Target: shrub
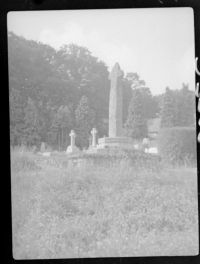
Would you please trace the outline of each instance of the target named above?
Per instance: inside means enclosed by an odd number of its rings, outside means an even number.
[[[192,161],[192,163],[196,162],[196,133],[195,128],[191,127],[173,127],[169,128],[162,128],[158,136],[158,144],[159,152],[162,158],[166,161],[173,164],[178,163],[178,164],[183,163],[187,161],[191,163]]]

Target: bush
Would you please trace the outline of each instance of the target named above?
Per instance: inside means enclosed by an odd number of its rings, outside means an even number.
[[[158,136],[158,144],[159,152],[162,158],[166,161],[173,164],[178,162],[178,164],[188,162],[192,163],[196,162],[196,133],[195,128],[191,127],[173,127],[169,128],[162,128]]]

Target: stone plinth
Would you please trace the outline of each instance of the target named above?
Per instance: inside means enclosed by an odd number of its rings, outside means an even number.
[[[128,149],[132,149],[134,148],[134,144],[133,140],[129,137],[105,137],[103,138],[99,138],[97,147],[98,149],[113,148]]]
[[[96,144],[96,147],[93,147],[91,146],[86,150],[83,152],[88,153],[90,154],[91,153],[97,153],[97,149],[98,151],[97,146]]]

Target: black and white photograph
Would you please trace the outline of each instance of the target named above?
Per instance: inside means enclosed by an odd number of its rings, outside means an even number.
[[[197,161],[195,82],[195,54],[194,10],[188,6],[178,8],[142,8],[30,11],[10,11],[7,15],[8,68],[9,72],[9,112],[12,224],[12,253],[15,260],[127,257],[166,256],[194,256],[199,254]]]

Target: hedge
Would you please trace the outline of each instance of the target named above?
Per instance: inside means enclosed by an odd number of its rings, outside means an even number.
[[[166,161],[170,163],[182,163],[189,162],[196,163],[197,152],[196,147],[196,129],[193,127],[173,127],[171,128],[164,128],[160,130],[158,137],[158,149],[161,157]]]

